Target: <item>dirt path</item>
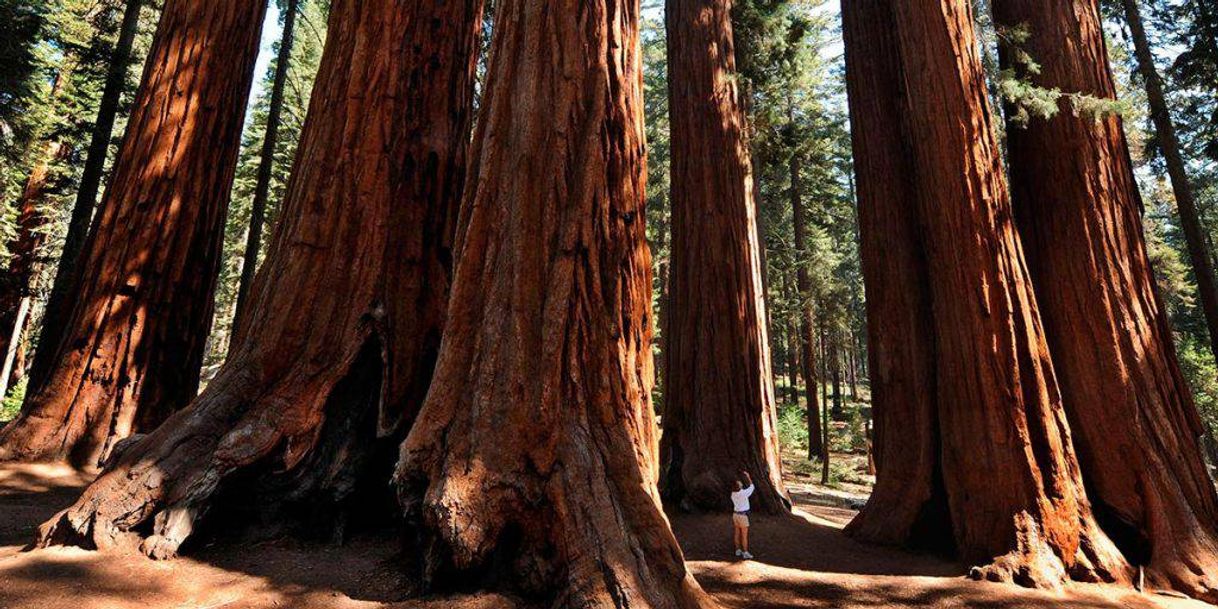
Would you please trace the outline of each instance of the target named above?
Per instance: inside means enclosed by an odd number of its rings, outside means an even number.
[[[408,586],[401,573],[397,542],[388,536],[355,538],[342,547],[289,539],[238,546],[215,544],[201,548],[187,558],[164,562],[64,548],[21,552],[38,524],[71,502],[88,477],[65,468],[42,466],[0,466],[0,609],[261,609],[265,608],[320,609],[424,608],[429,609],[495,609],[516,606],[510,599],[492,595],[402,601]],[[963,578],[961,566],[934,558],[857,544],[842,535],[840,529],[854,513],[846,509],[811,505],[812,490],[797,487],[794,495],[801,508],[791,517],[754,518],[754,562],[735,561],[723,516],[675,516],[674,526],[696,576],[727,608],[840,607],[844,608],[927,607],[1062,609],[1152,608],[1191,609],[1209,605],[1102,586],[1075,586],[1065,593],[1034,592],[1015,587],[973,582]]]

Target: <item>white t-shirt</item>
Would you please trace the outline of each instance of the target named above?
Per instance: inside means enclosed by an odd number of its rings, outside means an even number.
[[[731,497],[734,507],[734,512],[748,512],[750,509],[749,497],[754,493],[754,485],[750,484],[749,486],[741,490],[732,492]]]

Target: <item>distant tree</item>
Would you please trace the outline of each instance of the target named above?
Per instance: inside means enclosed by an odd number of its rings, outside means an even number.
[[[1132,39],[1138,72],[1145,88],[1158,149],[1162,154],[1170,179],[1180,221],[1197,285],[1197,291],[1208,330],[1210,350],[1218,360],[1218,279],[1215,275],[1213,257],[1199,211],[1175,124],[1171,115],[1163,81],[1155,64],[1153,52],[1138,0],[1119,0]]]
[[[235,308],[233,325],[239,328],[253,281],[259,257],[273,170],[274,159],[284,105],[284,93],[291,62],[297,16],[300,9],[300,0],[287,0],[283,9],[283,25],[282,36],[279,42],[262,147],[253,198],[241,273]]]

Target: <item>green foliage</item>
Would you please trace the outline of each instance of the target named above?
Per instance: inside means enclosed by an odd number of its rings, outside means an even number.
[[[23,377],[17,384],[10,389],[9,393],[0,400],[0,423],[6,422],[12,420],[19,414],[21,406],[24,400],[28,382],[28,377]]]
[[[1001,100],[1008,105],[1007,120],[1017,126],[1027,126],[1032,119],[1049,120],[1061,110],[1061,103],[1064,99],[1075,117],[1086,116],[1098,119],[1106,116],[1115,115],[1123,116],[1131,110],[1126,101],[1102,98],[1078,92],[1064,93],[1058,88],[1045,88],[1034,83],[1035,77],[1041,74],[1041,66],[1024,46],[1033,34],[1026,23],[1012,26],[997,26],[996,30],[999,47],[1008,59],[1009,66],[998,73],[996,87]]]
[[[1206,428],[1212,432],[1218,428],[1218,366],[1206,345],[1189,336],[1178,336],[1177,344],[1181,370],[1191,386],[1195,403]]]

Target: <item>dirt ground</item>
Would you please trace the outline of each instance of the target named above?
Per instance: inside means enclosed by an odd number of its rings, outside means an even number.
[[[0,466],[0,609],[260,609],[267,608],[322,609],[418,608],[423,609],[494,609],[519,605],[511,599],[494,595],[405,600],[410,585],[401,574],[398,542],[388,536],[355,538],[342,546],[288,539],[236,546],[217,543],[199,548],[188,557],[166,562],[62,548],[23,552],[37,525],[71,502],[88,477],[65,468],[46,466]],[[726,522],[722,516],[676,515],[673,523],[696,578],[728,608],[821,608],[937,607],[1058,609],[1155,608],[1186,609],[1210,606],[1174,597],[1103,586],[1077,585],[1057,594],[967,580],[960,565],[930,557],[859,544],[842,535],[841,528],[853,516],[851,509],[831,506],[839,496],[801,480],[791,480],[797,511],[790,517],[754,517],[753,540],[754,562],[735,561]]]

